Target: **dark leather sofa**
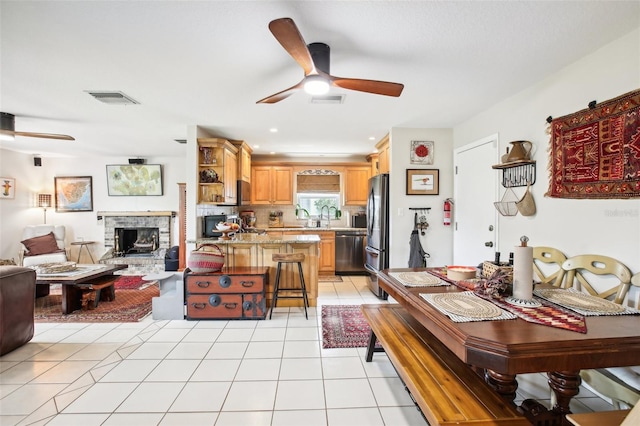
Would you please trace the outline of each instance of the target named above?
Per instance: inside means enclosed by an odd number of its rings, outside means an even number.
[[[34,334],[34,316],[36,272],[32,269],[18,266],[0,266],[0,355],[3,355],[25,344],[31,340]]]

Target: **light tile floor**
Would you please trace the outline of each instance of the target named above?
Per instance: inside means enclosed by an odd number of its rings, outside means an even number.
[[[321,336],[320,307],[311,309],[308,321],[300,308],[277,308],[271,321],[154,321],[148,318],[138,323],[88,324],[37,323],[35,336],[30,343],[0,358],[0,424],[4,426],[16,425],[119,425],[191,425],[227,426],[232,425],[330,425],[425,425],[385,354],[377,353],[372,364],[364,361],[365,349],[323,349]],[[343,282],[319,283],[319,304],[346,304],[381,303],[367,288],[364,276],[343,277]],[[541,374],[519,376],[518,402],[526,398],[535,398],[549,402],[549,392],[545,376]],[[579,397],[573,399],[572,410],[578,412],[613,409],[610,404],[582,387]]]

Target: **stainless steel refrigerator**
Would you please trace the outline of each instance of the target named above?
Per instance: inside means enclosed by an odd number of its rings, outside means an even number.
[[[389,185],[389,174],[381,174],[373,177],[369,180],[367,207],[367,245],[365,251],[366,256],[365,261],[365,268],[368,273],[368,283],[371,290],[378,297],[382,299],[387,299],[388,295],[378,286],[378,271],[385,269],[389,267]]]

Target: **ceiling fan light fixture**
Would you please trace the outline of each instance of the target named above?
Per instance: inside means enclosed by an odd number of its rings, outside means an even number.
[[[328,93],[330,85],[327,79],[319,75],[310,75],[305,78],[304,89],[308,94],[315,95],[322,95]]]

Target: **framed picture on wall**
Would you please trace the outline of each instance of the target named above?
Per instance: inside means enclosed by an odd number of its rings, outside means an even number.
[[[0,177],[0,199],[15,199],[15,178],[10,178]]]
[[[92,188],[92,176],[72,176],[70,177],[54,177],[55,197],[55,208],[56,212],[74,212],[93,211]]]
[[[107,175],[108,196],[159,196],[163,195],[162,172],[162,167],[158,164],[125,164],[121,165],[106,165]]]
[[[411,141],[410,154],[410,163],[413,164],[432,165],[434,160],[434,141]]]
[[[439,169],[407,169],[406,180],[407,185],[406,190],[407,195],[439,195]]]

